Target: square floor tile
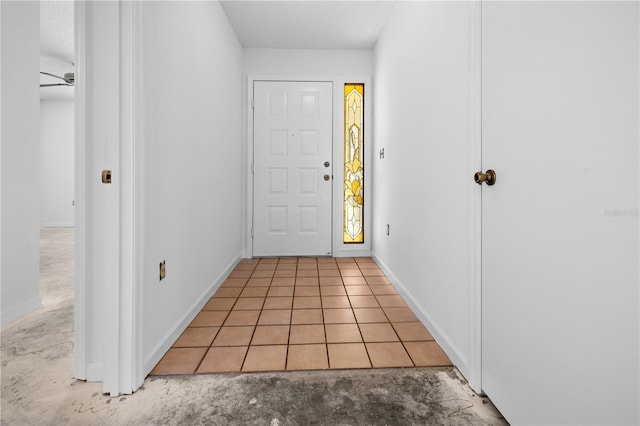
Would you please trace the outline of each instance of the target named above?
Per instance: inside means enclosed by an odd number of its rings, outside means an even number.
[[[295,287],[291,286],[292,287],[271,287],[267,295],[269,297],[288,297],[293,296]]]
[[[395,323],[396,322],[418,322],[417,318],[410,308],[406,307],[388,307],[383,309],[385,313],[391,322]]]
[[[295,287],[295,296],[320,296],[320,287],[316,285],[317,286],[299,286]]]
[[[254,271],[251,276],[252,279],[259,278],[271,278],[273,277],[275,272],[275,267],[274,269],[266,270],[257,270],[259,269],[254,270]]]
[[[204,307],[203,310],[220,310],[227,311],[231,310],[237,299],[235,298],[211,298]]]
[[[291,324],[323,324],[323,318],[322,309],[301,309],[297,310],[293,310]]]
[[[265,298],[256,298],[249,297],[245,298],[239,298],[233,308],[233,310],[260,310],[264,303]]]
[[[317,265],[316,262],[299,262],[297,267],[298,271],[301,270],[315,270],[317,269]]]
[[[341,265],[344,264],[348,263],[355,264],[355,259],[352,257],[337,257],[339,258],[335,258],[336,262]]]
[[[240,295],[241,298],[248,297],[264,297],[268,294],[269,287],[245,287],[241,294]]]
[[[270,286],[272,278],[255,278],[253,277],[248,280],[247,284],[247,287],[257,287]]]
[[[378,295],[376,297],[381,307],[408,307],[404,301],[399,295]]]
[[[349,295],[349,299],[353,308],[368,308],[379,307],[378,303],[373,295],[367,296]]]
[[[291,309],[274,309],[270,310],[263,310],[260,315],[258,323],[260,325],[288,325],[291,320]]]
[[[221,326],[225,320],[228,314],[228,311],[201,311],[194,319],[189,326],[192,327],[202,327]]]
[[[208,347],[211,343],[216,335],[220,327],[188,327],[182,334],[173,345],[173,347]]]
[[[325,332],[323,324],[314,324],[312,325],[292,325],[291,328],[289,340],[289,344],[293,345],[296,344],[325,343]]]
[[[393,326],[402,341],[429,341],[434,340],[432,336],[421,323],[417,322],[405,322],[403,323],[394,323]]]
[[[226,326],[235,326],[252,325],[256,325],[260,312],[259,310],[246,310],[242,311],[231,311],[228,316],[224,324]],[[214,312],[213,310],[209,312]]]
[[[356,319],[358,323],[377,323],[388,322],[386,316],[381,308],[356,308],[353,309]]]
[[[278,260],[278,266],[282,265],[283,264],[297,264],[299,258],[291,256],[289,257],[280,257]]]
[[[288,344],[289,336],[289,325],[263,325],[265,326],[258,325],[255,330],[251,341],[251,345],[271,345]]]
[[[309,269],[307,270],[298,268],[297,272],[296,273],[296,277],[318,277],[318,270],[316,269]]]
[[[290,286],[294,286],[295,284],[295,279],[292,275],[292,277],[279,277],[273,278],[271,285],[272,289],[273,287]]]
[[[296,287],[303,286],[318,286],[319,284],[319,279],[316,277],[297,277],[296,280],[295,285]]]
[[[365,342],[392,342],[399,341],[399,339],[390,323],[364,323],[359,325],[363,338]]]
[[[248,278],[251,276],[252,272],[251,270],[235,270],[230,273],[230,274],[228,278]]]
[[[359,269],[358,268],[350,269],[344,268],[340,268],[340,272],[343,278],[346,277],[362,277],[362,275]]]
[[[370,368],[371,366],[367,352],[363,343],[343,343],[341,344],[328,344],[327,346],[329,358],[329,366],[333,369],[358,368]]]
[[[402,344],[398,342],[393,342],[391,343],[366,343],[367,348],[371,362],[374,368],[397,367],[413,367],[413,362],[405,350]]]
[[[225,327],[227,326],[221,328],[211,346],[247,346],[251,340],[253,333],[255,327],[251,326]]]
[[[272,309],[291,309],[293,301],[293,297],[267,297],[264,304],[263,309],[267,310]]]
[[[342,323],[356,323],[355,319],[352,309],[323,309],[324,321],[325,324]]]
[[[357,324],[325,324],[327,343],[348,343],[361,342],[363,341]]]
[[[342,278],[338,276],[334,276],[336,277],[320,277],[319,279],[321,287],[322,286],[342,286],[343,284]]]
[[[296,269],[279,269],[275,271],[274,276],[274,281],[278,278],[291,278],[295,277],[296,273]],[[273,286],[273,281],[272,284]]]
[[[164,356],[161,360],[155,367],[151,373],[153,375],[178,374],[193,374],[208,349],[200,346],[199,348],[171,348]]]
[[[371,285],[370,288],[375,295],[393,295],[398,294],[394,287],[390,285]]]
[[[218,298],[236,298],[240,295],[243,290],[243,288],[239,287],[227,287],[223,288],[219,288],[215,293],[213,297]]]
[[[318,272],[319,277],[340,277],[340,273],[338,269],[339,268],[332,268],[328,269],[319,269]]]
[[[350,308],[351,306],[349,302],[349,298],[346,296],[322,296],[322,304],[323,308]]]
[[[429,342],[405,342],[404,344],[416,366],[448,366],[453,365],[444,352],[434,340]]]
[[[211,347],[202,361],[196,373],[213,373],[236,372],[240,372],[248,347],[244,346],[242,347]]]
[[[242,264],[244,263],[240,263],[234,268],[234,272],[236,270],[248,270],[253,271],[257,265],[257,263],[247,264],[248,263]]]
[[[294,297],[294,301],[293,306],[294,309],[308,309],[321,308],[321,303],[319,295],[318,297]]]
[[[370,288],[366,285],[346,285],[345,287],[346,293],[350,296],[368,296],[372,295],[372,292]]]
[[[277,271],[288,270],[294,270],[294,272],[297,268],[297,263],[279,263],[276,269],[276,273]]]
[[[351,285],[354,286],[363,286],[367,285],[367,283],[363,276],[343,276],[342,279],[343,281],[345,286]]]
[[[285,369],[287,353],[287,345],[278,345],[276,346],[251,346],[248,351],[242,370],[243,371],[280,371]]]
[[[223,283],[220,288],[237,287],[244,287],[249,279],[243,278],[227,278]]]
[[[362,266],[360,268],[362,273],[365,277],[370,276],[384,276],[384,273],[378,268],[366,268]]]
[[[391,284],[389,280],[386,277],[382,276],[369,276],[365,278],[367,283],[371,286],[376,285],[389,285]]]
[[[339,285],[335,285],[337,286],[321,286],[320,289],[322,296],[342,296],[346,295],[345,288],[346,287]]]
[[[308,345],[290,345],[288,349],[287,366],[287,370],[309,370],[328,369],[328,361],[326,345],[322,344],[310,344]]]

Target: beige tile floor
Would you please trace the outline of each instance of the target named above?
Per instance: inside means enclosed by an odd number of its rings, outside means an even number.
[[[389,282],[372,258],[329,258],[289,257],[242,260],[154,369],[152,375],[298,370],[351,369],[426,366],[448,366],[452,363]]]

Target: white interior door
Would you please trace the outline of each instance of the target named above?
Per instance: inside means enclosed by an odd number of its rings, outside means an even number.
[[[483,167],[497,171],[495,186],[483,186],[482,323],[482,387],[511,424],[639,424],[639,414],[638,219],[638,101],[638,2],[492,2],[483,4],[482,40],[483,116]]]
[[[331,255],[332,131],[332,82],[289,82],[255,81],[254,86],[254,190],[253,225],[254,229],[253,256]]]

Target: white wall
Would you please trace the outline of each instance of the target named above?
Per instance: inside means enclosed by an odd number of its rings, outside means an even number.
[[[144,211],[144,356],[146,372],[150,370],[174,341],[241,255],[241,197],[241,132],[242,48],[218,2],[146,2],[141,4],[142,40],[142,86],[141,112],[144,137]],[[159,263],[166,259],[167,278],[159,282]]]
[[[375,48],[374,98],[374,153],[385,148],[385,158],[374,161],[373,250],[375,258],[380,261],[455,364],[470,381],[475,381],[476,367],[472,366],[473,338],[472,322],[475,245],[474,215],[479,213],[475,204],[477,185],[472,181],[474,162],[473,84],[475,76],[473,72],[471,26],[474,6],[470,3],[418,2],[398,2]],[[387,223],[390,227],[390,236],[385,233]]]
[[[74,104],[73,100],[41,100],[40,105],[40,153],[41,209],[40,223],[42,227],[72,227],[74,223],[74,210],[72,204],[74,197]]]
[[[353,75],[371,75],[373,70],[373,52],[369,50],[334,50],[312,49],[275,49],[245,48],[244,53],[244,75],[294,76]]]
[[[342,203],[343,197],[340,167],[334,167],[343,162],[343,126],[344,115],[342,102],[345,83],[361,82],[365,84],[365,123],[371,123],[371,102],[373,97],[370,84],[373,71],[373,51],[369,50],[280,49],[270,49],[249,48],[244,50],[244,75],[248,78],[299,79],[310,78],[333,82],[333,162],[334,166],[333,205],[333,241],[332,255],[337,257],[346,256],[369,256],[371,244],[370,209],[371,192],[370,175],[367,168],[371,161],[372,154],[371,147],[372,133],[369,126],[365,138],[365,244],[342,244]],[[252,159],[250,129],[247,128],[247,89],[245,83],[243,95],[243,118],[243,138],[247,151],[243,153],[246,162],[247,156]],[[243,207],[242,216],[246,223],[251,223],[250,198],[244,192],[243,197],[246,202]],[[243,253],[247,256],[251,255],[250,243],[246,245],[247,239],[247,227],[243,227]],[[243,172],[243,187],[251,191],[251,182],[247,182],[246,166]],[[253,83],[248,79],[249,86]],[[251,115],[248,122],[252,122]]]
[[[39,225],[40,219],[39,136],[39,2],[18,2],[4,1],[0,3],[1,58],[2,68],[0,81],[1,103],[1,170],[1,245],[0,249],[1,291],[1,320],[3,324],[40,306],[39,287]]]

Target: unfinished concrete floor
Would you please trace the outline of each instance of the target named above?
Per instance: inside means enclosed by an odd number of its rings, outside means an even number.
[[[405,368],[391,369],[170,376],[148,377],[142,388],[133,394],[114,398],[102,394],[102,384],[73,380],[73,231],[69,229],[44,229],[42,233],[41,282],[42,308],[5,326],[1,338],[1,425],[66,424],[144,425],[148,424],[279,425],[425,425],[501,425],[506,423],[488,400],[475,395],[454,368]]]

